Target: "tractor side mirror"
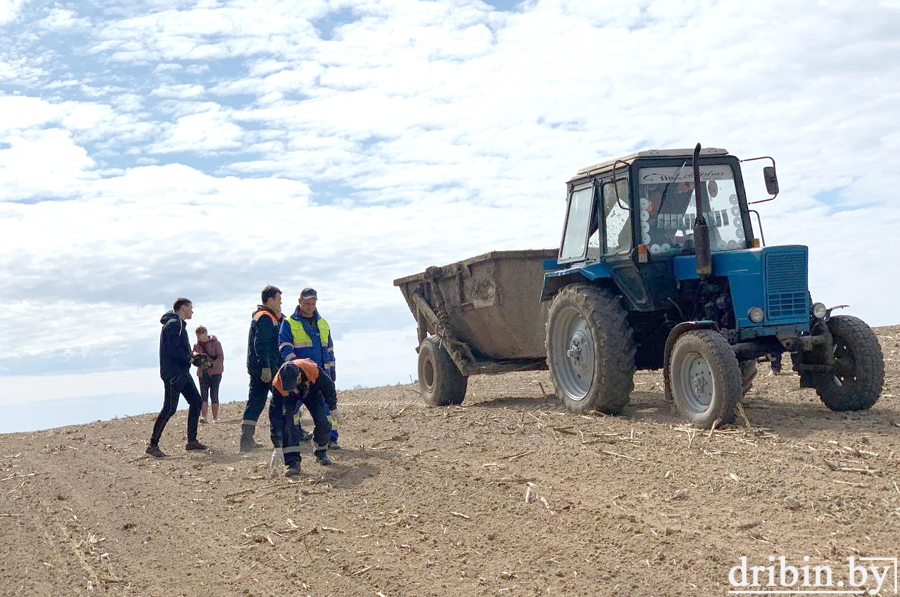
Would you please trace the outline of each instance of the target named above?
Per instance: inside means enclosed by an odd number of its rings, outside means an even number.
[[[779,192],[779,187],[776,173],[775,162],[773,158],[769,156],[763,156],[759,157],[751,158],[741,160],[741,163],[760,160],[766,160],[770,161],[771,165],[763,168],[763,174],[766,190],[771,196],[767,198],[753,201],[747,201],[749,205],[771,201],[775,199]]]
[[[779,193],[779,188],[775,166],[768,166],[763,168],[763,173],[766,189],[769,194],[774,196]]]

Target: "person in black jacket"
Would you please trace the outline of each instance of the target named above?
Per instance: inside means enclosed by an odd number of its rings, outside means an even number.
[[[156,420],[146,453],[158,459],[167,456],[159,449],[159,441],[168,421],[177,409],[180,395],[184,396],[189,405],[186,450],[204,450],[205,446],[197,440],[197,430],[201,409],[202,399],[190,373],[190,368],[193,358],[185,322],[192,317],[192,302],[185,298],[178,298],[175,302],[172,310],[164,314],[160,321],[162,325],[159,353],[160,357],[160,373],[165,389],[163,407]]]
[[[273,378],[281,363],[281,358],[278,346],[278,329],[282,318],[281,309],[282,293],[276,286],[265,286],[261,294],[262,304],[258,306],[253,315],[248,337],[247,362],[247,369],[250,379],[248,399],[243,416],[240,444],[240,451],[244,452],[263,447],[254,440],[255,427],[266,402]]]

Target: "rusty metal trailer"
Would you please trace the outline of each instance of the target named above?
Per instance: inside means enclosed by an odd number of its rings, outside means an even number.
[[[540,300],[545,261],[557,259],[558,249],[516,251],[494,251],[441,267],[429,267],[423,272],[395,280],[418,324],[419,382],[424,399],[431,405],[460,404],[464,398],[468,375],[546,369],[545,330],[547,308]]]

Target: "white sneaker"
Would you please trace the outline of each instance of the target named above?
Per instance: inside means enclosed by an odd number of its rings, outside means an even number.
[[[205,424],[208,422],[206,418],[202,417],[200,417],[199,422]]]

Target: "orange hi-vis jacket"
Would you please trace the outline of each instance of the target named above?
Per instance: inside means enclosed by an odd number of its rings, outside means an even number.
[[[319,375],[319,366],[313,361],[309,359],[295,359],[290,362],[299,367],[303,375],[311,384],[317,382]],[[279,370],[272,382],[272,386],[281,396],[286,396],[292,392],[284,390]],[[298,385],[293,392],[298,393],[302,392],[300,380],[298,380]]]

